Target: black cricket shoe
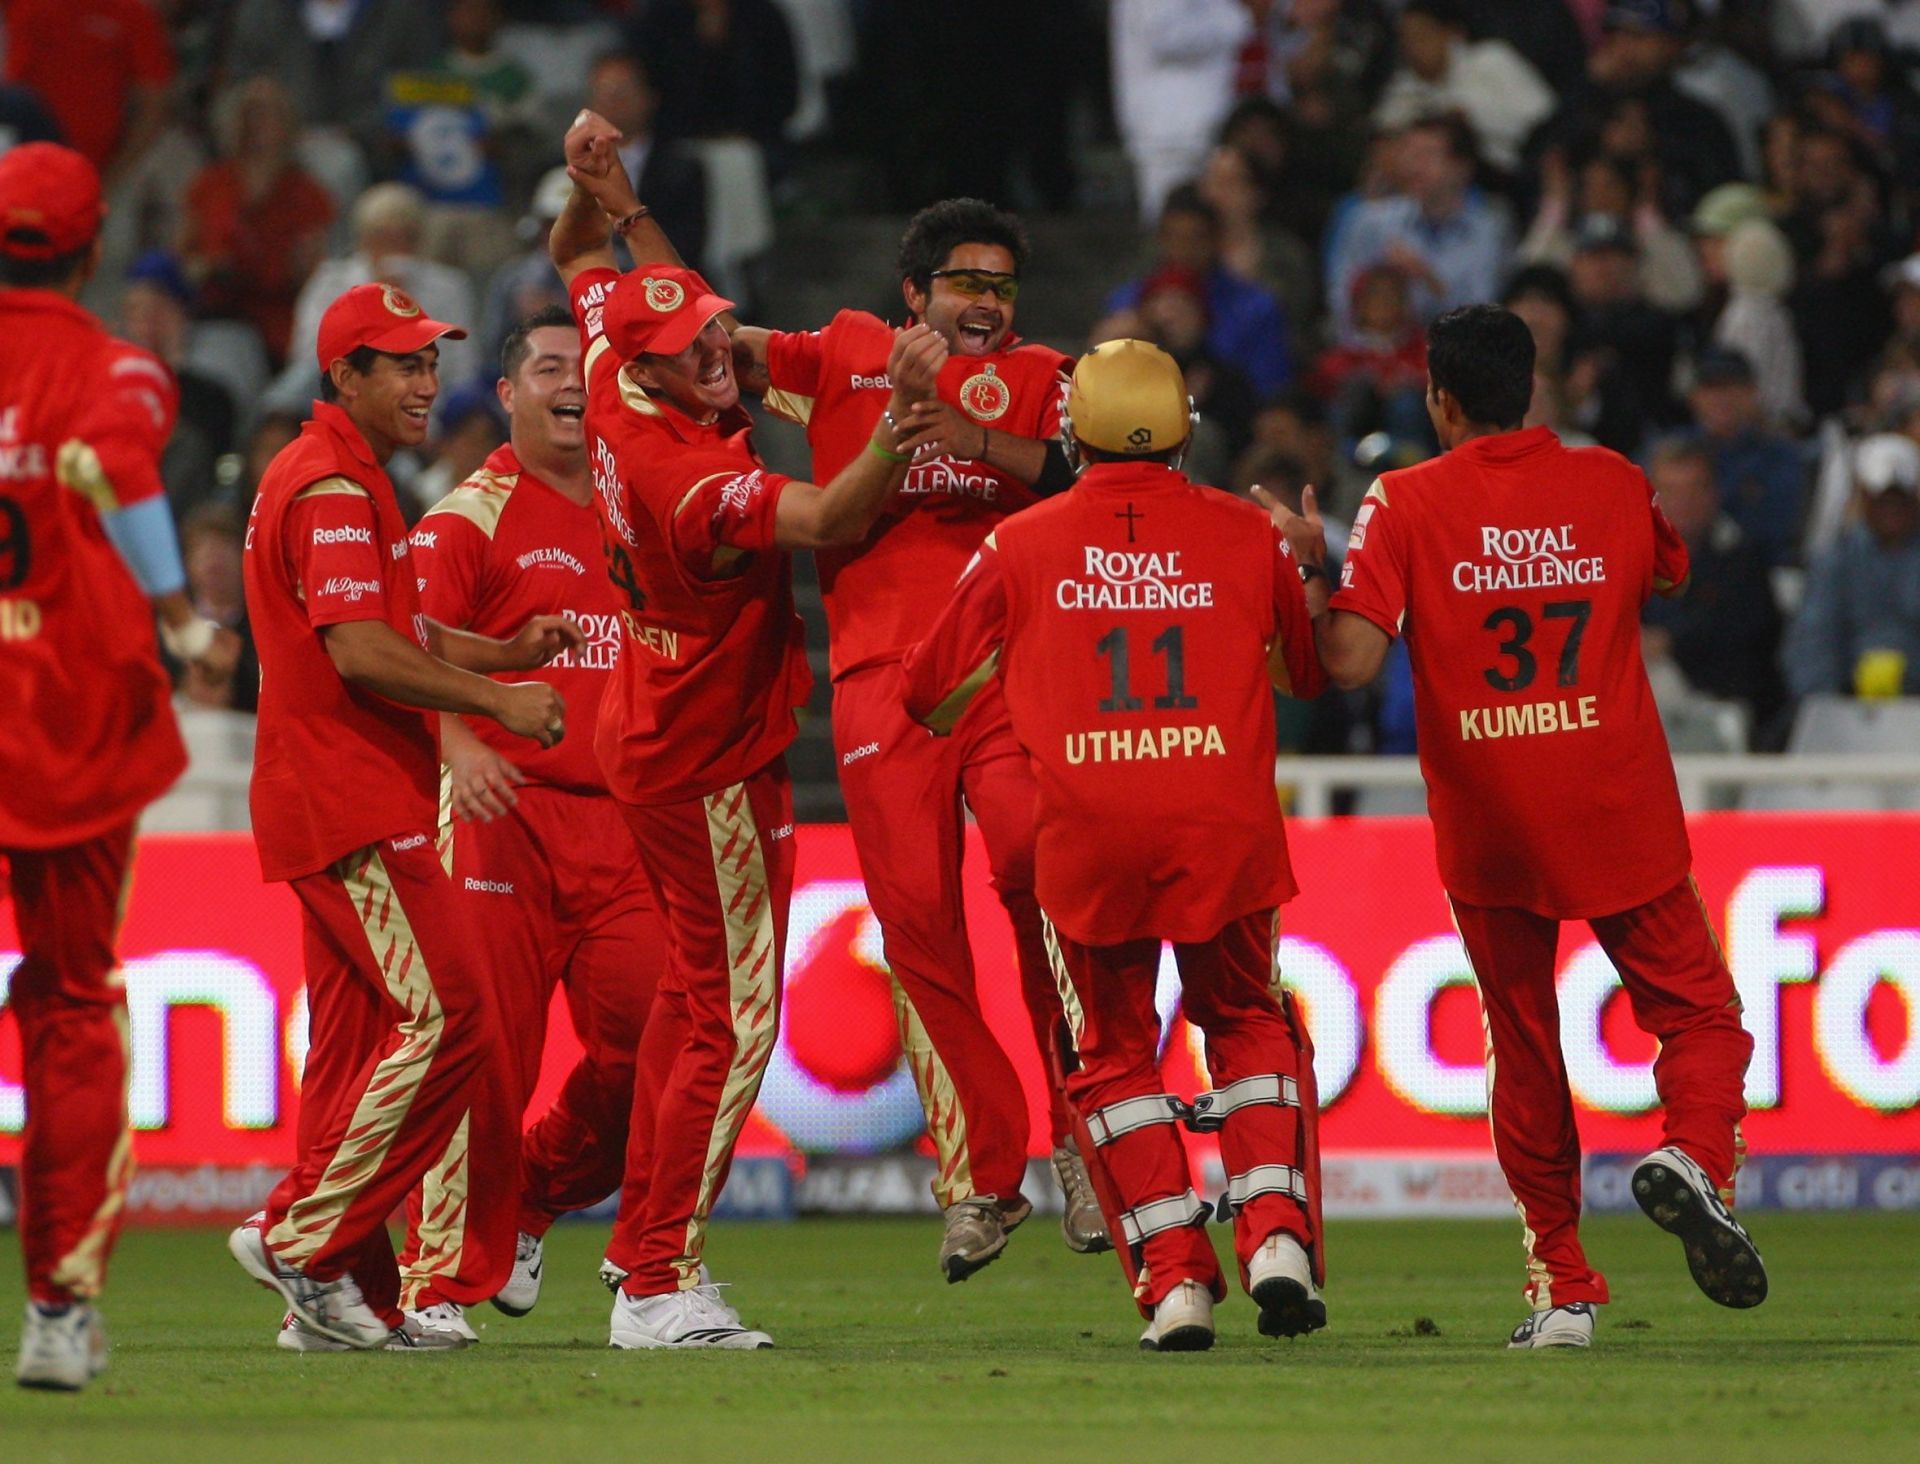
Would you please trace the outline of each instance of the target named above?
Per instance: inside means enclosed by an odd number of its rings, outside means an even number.
[[[1640,1207],[1658,1226],[1682,1239],[1693,1278],[1704,1294],[1719,1305],[1743,1310],[1760,1304],[1767,1297],[1768,1283],[1764,1262],[1750,1236],[1721,1201],[1710,1178],[1694,1160],[1671,1145],[1652,1152],[1635,1169],[1631,1188]]]

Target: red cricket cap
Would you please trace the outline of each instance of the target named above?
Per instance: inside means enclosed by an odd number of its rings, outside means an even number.
[[[0,157],[0,252],[18,259],[49,260],[79,250],[91,242],[98,232],[104,213],[99,175],[93,164],[81,153],[55,143],[33,142],[16,146]]]
[[[696,271],[678,266],[649,263],[622,274],[604,306],[603,333],[624,362],[644,353],[672,355],[686,348],[716,315],[733,308],[734,302],[716,295]]]
[[[319,325],[316,345],[320,368],[324,374],[333,362],[364,346],[388,354],[403,355],[418,351],[442,337],[466,339],[467,330],[429,318],[405,292],[392,285],[375,282],[355,286],[342,293],[325,311]]]

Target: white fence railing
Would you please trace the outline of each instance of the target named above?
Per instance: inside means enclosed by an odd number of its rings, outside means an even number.
[[[1683,755],[1674,759],[1681,795],[1690,811],[1735,808],[1849,810],[1920,809],[1920,753],[1914,754]],[[180,717],[192,760],[186,776],[142,819],[144,829],[182,831],[244,830],[250,827],[247,798],[255,728],[251,716],[184,707]],[[1289,806],[1296,816],[1315,817],[1331,815],[1338,793],[1355,792],[1360,813],[1418,813],[1424,808],[1424,789],[1417,761],[1410,757],[1320,757],[1283,757],[1276,762],[1276,781],[1291,792]]]

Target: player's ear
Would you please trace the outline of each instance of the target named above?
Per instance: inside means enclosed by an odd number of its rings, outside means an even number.
[[[496,382],[496,394],[503,410],[510,419],[513,411],[514,388],[510,377],[503,376]]]
[[[351,363],[343,357],[336,359],[329,364],[327,374],[339,398],[345,401],[351,394],[348,390],[349,384],[357,381],[359,373],[355,371]]]
[[[902,293],[910,316],[917,320],[923,318],[926,307],[929,301],[929,294],[918,287],[912,278],[908,277],[902,281]]]

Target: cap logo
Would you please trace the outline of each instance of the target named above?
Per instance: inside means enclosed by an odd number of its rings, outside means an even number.
[[[1011,405],[1011,392],[1004,380],[998,377],[993,366],[989,365],[983,371],[968,378],[961,386],[957,395],[961,407],[975,420],[983,422],[993,421],[1004,415]]]
[[[391,285],[383,285],[382,290],[383,306],[391,314],[407,318],[418,317],[421,313],[421,308],[403,291]]]
[[[1127,440],[1129,445],[1137,449],[1143,449],[1151,444],[1153,436],[1151,429],[1144,426],[1134,428],[1128,435]]]
[[[645,300],[650,309],[660,314],[670,314],[678,310],[685,302],[685,291],[681,285],[673,280],[650,277],[644,277],[641,282],[645,292]]]

